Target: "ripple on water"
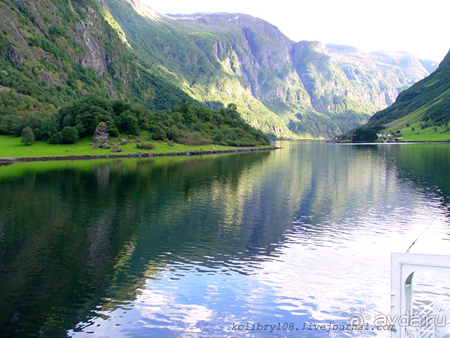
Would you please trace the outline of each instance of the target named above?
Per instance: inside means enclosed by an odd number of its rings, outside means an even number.
[[[284,142],[284,149],[266,154],[252,154],[226,157],[202,158],[194,168],[187,159],[167,165],[162,162],[135,162],[116,172],[114,164],[109,168],[103,163],[90,173],[85,167],[57,173],[30,176],[16,182],[1,180],[2,196],[7,196],[0,206],[0,239],[2,246],[8,246],[8,253],[19,252],[13,259],[25,258],[26,264],[8,265],[11,281],[31,281],[23,299],[46,298],[52,291],[49,285],[54,285],[63,298],[73,300],[51,310],[40,307],[45,317],[37,330],[59,324],[69,336],[118,337],[324,337],[324,332],[302,329],[304,324],[344,323],[352,313],[363,313],[370,317],[390,311],[390,252],[403,252],[419,237],[411,252],[420,253],[449,253],[448,184],[442,164],[429,157],[432,147],[418,148],[334,145],[318,142]],[[427,273],[417,275],[414,305],[418,310],[437,297],[446,302],[449,298],[448,275]],[[293,323],[300,330],[264,332],[232,329],[234,324],[243,325],[248,323],[272,324]],[[67,294],[60,284],[69,283],[71,277],[78,286]],[[346,331],[336,331],[325,334],[330,337],[358,336]],[[27,266],[34,266],[28,280],[19,278]],[[368,332],[372,335],[388,337],[388,332]],[[33,222],[26,222],[26,215],[33,215]],[[20,235],[16,241],[12,235],[14,231]],[[65,258],[70,264],[61,266]]]

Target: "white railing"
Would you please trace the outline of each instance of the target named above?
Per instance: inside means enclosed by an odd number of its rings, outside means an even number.
[[[443,269],[450,269],[450,256],[436,255],[427,255],[403,253],[392,253],[392,265],[391,280],[392,290],[391,295],[392,299],[391,308],[391,318],[399,319],[406,314],[413,314],[412,302],[413,288],[413,276],[416,270],[429,269],[436,269],[441,271]],[[428,305],[418,313],[414,313],[406,322],[395,321],[395,330],[391,330],[391,338],[450,338],[450,308],[446,308],[435,301]]]

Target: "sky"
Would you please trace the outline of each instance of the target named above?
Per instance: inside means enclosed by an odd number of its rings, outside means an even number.
[[[440,62],[450,49],[450,35],[448,31],[450,8],[450,1],[446,0],[328,0],[278,0],[274,1],[238,0],[215,1],[209,0],[140,0],[161,14],[190,14],[200,12],[217,12],[244,13],[263,19],[276,26],[290,39],[296,41],[307,40],[335,44],[349,45],[367,52],[378,50],[387,52],[406,51],[411,53],[420,59],[425,59]]]

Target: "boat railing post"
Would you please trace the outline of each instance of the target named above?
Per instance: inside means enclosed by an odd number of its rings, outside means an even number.
[[[410,325],[413,314],[412,300],[413,294],[413,278],[414,274],[417,270],[428,269],[450,269],[450,256],[438,255],[410,254],[411,253],[392,253],[391,258],[391,319],[392,323],[391,338],[403,338],[415,336],[413,332],[421,330],[416,330]],[[444,334],[445,329],[439,331],[434,327],[435,334],[431,337],[450,337],[450,328],[448,336]]]

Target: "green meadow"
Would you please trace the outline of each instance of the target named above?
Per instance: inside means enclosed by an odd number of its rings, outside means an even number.
[[[21,142],[21,137],[17,137],[0,135],[0,158],[11,158],[32,157],[55,156],[90,155],[130,154],[136,154],[137,152],[146,153],[157,153],[180,152],[191,150],[225,150],[234,149],[237,147],[217,145],[186,145],[175,143],[170,147],[167,142],[151,141],[155,144],[155,148],[150,150],[142,150],[137,148],[137,144],[134,139],[124,145],[118,145],[124,152],[115,153],[110,149],[98,149],[92,148],[92,138],[88,137],[81,139],[75,144],[62,144],[58,145],[52,144],[42,141],[35,142],[31,145],[26,145]]]
[[[382,133],[386,133],[400,131],[401,135],[401,141],[445,141],[450,140],[450,128],[445,126],[437,126],[429,127],[422,129],[419,120],[418,122],[413,123],[408,126],[403,125],[403,128],[398,128],[400,127],[398,124],[393,126],[389,125],[387,127]]]

